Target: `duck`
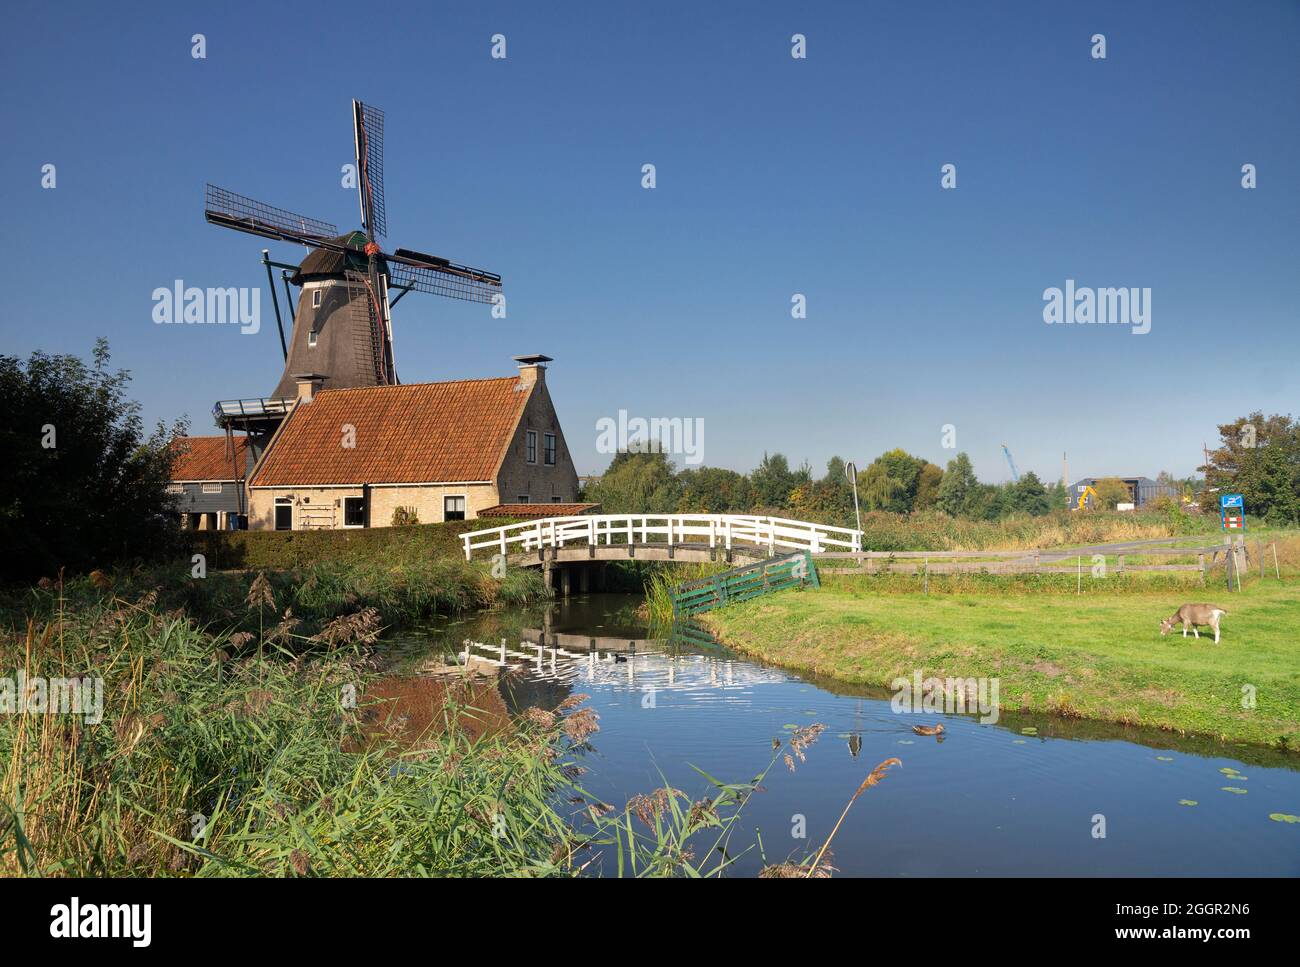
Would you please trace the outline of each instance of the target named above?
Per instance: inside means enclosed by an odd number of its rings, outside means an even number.
[[[931,736],[932,735],[941,735],[945,730],[943,724],[937,724],[933,726],[926,726],[918,725],[912,727],[912,731],[919,735]]]

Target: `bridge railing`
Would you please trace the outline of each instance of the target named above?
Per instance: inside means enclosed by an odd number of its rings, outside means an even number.
[[[804,550],[819,553],[834,551],[859,552],[862,548],[862,531],[770,516],[690,514],[635,514],[631,515],[588,515],[548,518],[466,533],[461,536],[467,561],[477,549],[503,554],[535,551],[543,547],[563,547],[569,544],[607,545],[622,544],[698,544],[712,548],[744,547],[765,549],[769,553]]]

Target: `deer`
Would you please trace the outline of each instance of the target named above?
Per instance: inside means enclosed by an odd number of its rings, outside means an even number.
[[[1229,612],[1216,606],[1205,604],[1184,604],[1172,616],[1161,621],[1160,626],[1162,637],[1180,623],[1182,626],[1184,639],[1186,637],[1188,628],[1191,628],[1196,638],[1199,639],[1198,625],[1212,627],[1214,634],[1214,642],[1218,645],[1220,638],[1220,620]]]

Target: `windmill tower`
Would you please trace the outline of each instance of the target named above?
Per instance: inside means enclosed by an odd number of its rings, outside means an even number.
[[[321,388],[386,385],[398,383],[393,348],[391,307],[410,290],[464,300],[492,304],[501,294],[501,276],[401,247],[386,254],[378,241],[387,235],[383,169],[383,112],[353,100],[354,143],[362,228],[342,234],[333,224],[280,209],[209,184],[205,196],[205,218],[209,223],[276,240],[301,244],[311,249],[299,265],[263,261],[294,273],[288,281],[301,289],[289,339],[286,344],[273,284],[272,288],[285,363],[282,375],[269,398],[220,402],[213,411],[219,425],[261,434],[279,423],[296,394],[296,375],[313,374],[321,377]]]

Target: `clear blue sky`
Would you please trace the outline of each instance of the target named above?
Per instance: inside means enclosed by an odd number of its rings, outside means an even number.
[[[1067,450],[1072,476],[1192,471],[1216,426],[1252,409],[1295,413],[1300,373],[1300,3],[1185,2],[962,3],[399,3],[7,4],[0,39],[5,147],[0,160],[6,251],[0,300],[0,352],[88,352],[95,336],[107,336],[150,420],[186,413],[206,433],[213,400],[270,393],[283,366],[268,302],[262,331],[153,325],[151,291],[178,278],[198,287],[263,285],[259,239],[208,226],[201,215],[205,180],[349,228],[358,221],[355,193],[340,187],[340,167],[351,160],[350,98],[385,109],[389,242],[500,271],[510,303],[508,320],[493,322],[484,307],[412,293],[395,310],[397,369],[405,382],[508,374],[515,353],[552,354],[550,382],[580,472],[601,471],[595,421],[616,414],[704,418],[706,463],[747,470],[769,449],[821,468],[834,452],[864,463],[895,445],[943,464],[939,429],[950,422],[983,479],[1006,479],[1002,441],[1025,469],[1055,480]],[[1122,327],[1049,327],[1042,322],[1042,291],[1072,278],[1080,285],[1151,287],[1152,332],[1138,337]],[[942,164],[957,164],[958,189],[939,189]],[[807,60],[790,58],[792,33],[808,36]],[[507,35],[507,60],[490,59],[492,34]],[[808,319],[791,320],[790,297],[807,295]],[[1259,188],[1240,188],[1242,164],[1257,165]],[[1090,58],[1090,36],[1106,35],[1107,60]],[[658,188],[641,189],[642,164],[657,165]],[[191,58],[191,34],[206,34],[207,59]],[[297,262],[303,250],[272,243],[273,257]],[[57,189],[40,188],[45,163],[57,164]]]

